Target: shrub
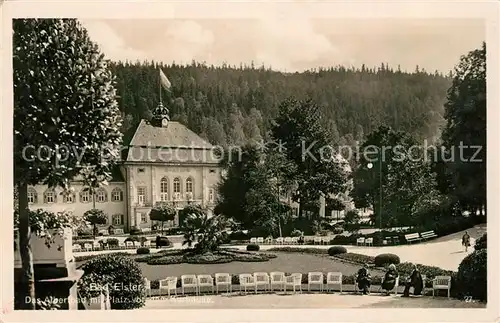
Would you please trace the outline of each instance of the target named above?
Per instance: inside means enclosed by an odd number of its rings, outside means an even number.
[[[375,266],[381,267],[388,264],[398,264],[400,263],[400,259],[397,255],[388,253],[386,254],[381,254],[376,256],[374,260]]]
[[[460,298],[464,296],[470,296],[474,299],[485,301],[487,300],[487,249],[480,249],[465,257],[459,266],[457,277],[457,291]]]
[[[260,246],[256,244],[249,244],[248,246],[247,244],[246,250],[249,251],[258,251],[260,250]]]
[[[156,242],[156,246],[157,248],[163,246],[167,247],[171,245],[171,243],[169,239],[165,236],[157,236],[155,242]]]
[[[486,232],[485,234],[478,239],[477,239],[475,243],[474,248],[476,251],[479,250],[488,248],[487,247],[487,237]]]
[[[150,253],[150,249],[146,247],[140,247],[142,248],[138,248],[136,251],[137,254],[148,254]]]
[[[231,232],[229,235],[230,240],[249,240],[250,238],[248,234],[243,232],[244,231],[233,231],[235,232]]]
[[[348,236],[342,235],[338,235],[334,237],[331,241],[332,244],[341,245],[352,245],[356,243],[357,238],[361,237],[361,235],[355,234]]]
[[[131,228],[129,233],[132,235],[138,235],[142,233],[142,232],[139,228],[135,227],[134,227],[132,228]]]
[[[298,237],[302,236],[303,232],[302,234],[302,231],[295,229],[290,233],[291,238],[292,237]]]
[[[101,255],[90,260],[83,266],[84,274],[78,284],[78,289],[81,296],[88,299],[92,297],[97,297],[100,293],[100,288],[108,288],[112,309],[131,309],[144,307],[145,301],[145,290],[143,287],[143,278],[141,270],[138,264],[130,258],[118,255]],[[113,288],[113,286],[132,286],[132,288]]]
[[[120,241],[116,238],[109,238],[105,240],[107,241],[105,242],[109,245],[107,246],[118,246],[119,242]]]
[[[328,249],[328,253],[331,257],[332,256],[345,253],[347,252],[347,249],[345,247],[339,246],[333,246]]]
[[[131,236],[127,237],[124,241],[126,242],[130,241],[135,242],[139,242],[140,240],[140,238],[136,236]]]

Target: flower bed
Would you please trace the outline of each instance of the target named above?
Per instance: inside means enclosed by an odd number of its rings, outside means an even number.
[[[313,248],[308,248],[288,247],[276,247],[268,249],[268,251],[287,252],[298,253],[319,254],[328,254],[328,250],[327,249]]]
[[[165,252],[138,257],[134,260],[138,262],[144,262],[150,265],[162,265],[186,263],[193,264],[215,264],[226,263],[234,261],[245,262],[254,262],[267,261],[277,256],[273,254],[248,252],[226,249],[222,249],[215,252],[209,252],[202,254],[193,254],[185,250],[172,250],[169,252]]]
[[[360,254],[354,253],[345,253],[341,254],[338,254],[333,257],[337,258],[362,265],[366,263],[370,264],[374,264],[375,257]]]

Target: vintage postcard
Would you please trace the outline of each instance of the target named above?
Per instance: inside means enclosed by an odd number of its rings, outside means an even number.
[[[83,2],[55,3],[15,1],[3,3],[2,164],[4,225],[2,321],[75,320],[262,321],[360,321],[364,316],[383,321],[494,321],[498,316],[498,222],[493,199],[495,163],[493,141],[493,107],[498,105],[498,3],[383,3],[219,2]]]

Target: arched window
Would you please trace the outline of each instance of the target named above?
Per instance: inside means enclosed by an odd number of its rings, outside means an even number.
[[[180,193],[181,189],[180,179],[179,178],[175,178],[173,184],[174,193]]]
[[[187,178],[186,181],[186,193],[193,193],[193,182],[192,178]]]
[[[165,177],[163,177],[160,182],[160,197],[161,201],[167,201],[168,199],[168,190],[169,192],[168,185],[168,179]]]
[[[38,202],[38,195],[36,191],[33,187],[29,187],[28,190],[28,200],[29,204],[37,204]]]
[[[103,188],[99,188],[96,192],[96,201],[100,203],[102,203],[107,202],[108,198],[108,196],[107,191]]]
[[[69,191],[67,192],[63,192],[62,195],[63,195],[63,199],[64,203],[74,203],[75,201],[75,193],[73,191]]]
[[[123,201],[123,191],[119,188],[114,188],[111,193],[112,197],[112,201],[115,202],[119,202]]]
[[[83,203],[88,203],[92,201],[92,194],[91,196],[90,191],[87,187],[86,189],[83,189],[80,193],[80,202]]]
[[[53,203],[57,203],[57,195],[54,189],[50,188],[44,192],[44,203],[52,204]]]

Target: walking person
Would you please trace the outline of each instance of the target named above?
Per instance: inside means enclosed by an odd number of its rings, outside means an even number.
[[[468,250],[468,246],[469,248],[471,244],[470,243],[470,237],[467,231],[466,231],[462,238],[462,245],[465,246],[465,252],[469,251]]]

